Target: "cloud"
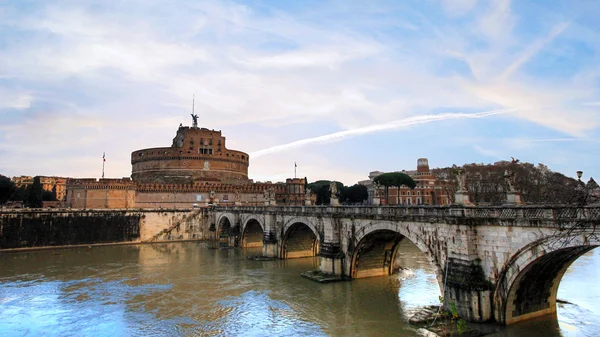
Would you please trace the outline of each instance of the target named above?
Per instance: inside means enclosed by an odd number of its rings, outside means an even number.
[[[266,155],[289,150],[310,144],[336,142],[351,137],[384,131],[392,130],[414,125],[423,124],[439,121],[455,119],[481,118],[508,112],[515,111],[514,108],[509,110],[494,110],[477,113],[445,113],[434,115],[419,115],[383,124],[372,125],[333,133],[321,136],[304,139],[297,141],[272,147],[254,152],[250,154],[251,158],[257,158]]]
[[[544,38],[538,40],[530,44],[516,60],[512,62],[508,68],[504,71],[500,77],[504,80],[506,79],[516,70],[523,64],[532,58],[536,54],[546,45],[563,32],[570,24],[570,22],[563,22],[553,27],[550,33]]]
[[[25,91],[15,90],[10,88],[6,88],[0,87],[0,109],[9,109],[24,110],[30,108],[33,102],[33,96]]]

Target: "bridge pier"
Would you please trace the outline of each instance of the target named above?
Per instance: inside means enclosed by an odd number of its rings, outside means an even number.
[[[345,255],[340,244],[340,240],[341,228],[343,225],[340,219],[328,219],[322,218],[318,220],[319,226],[322,230],[321,234],[322,238],[319,246],[320,265],[319,269],[322,273],[342,278],[347,277],[344,268],[344,259]]]
[[[344,256],[339,244],[335,243],[322,243],[320,250],[320,265],[319,269],[322,273],[339,277],[346,277],[344,270],[344,265],[343,256]]]
[[[278,253],[280,250],[278,246],[278,241],[274,233],[272,232],[265,232],[264,235],[262,250],[262,256],[264,257],[275,258],[279,258]]]
[[[278,235],[279,227],[277,221],[277,216],[275,211],[270,211],[265,214],[264,221],[264,227],[263,246],[262,253],[263,257],[276,258],[280,258],[280,244],[279,246],[280,239]]]
[[[492,302],[494,285],[488,281],[480,265],[475,261],[469,261],[460,259],[450,258],[447,264],[447,269],[445,273],[446,282],[444,292],[444,306],[446,310],[452,311],[452,306],[455,306],[458,316],[468,321],[475,322],[486,322],[493,319]]]

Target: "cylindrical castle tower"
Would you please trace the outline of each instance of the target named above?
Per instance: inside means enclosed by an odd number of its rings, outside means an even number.
[[[144,183],[165,183],[186,184],[207,181],[217,181],[229,183],[248,183],[249,156],[244,152],[226,149],[225,139],[219,131],[211,130],[204,128],[180,126],[174,139],[171,147],[142,149],[133,152],[131,157],[132,169],[132,179],[137,182]]]

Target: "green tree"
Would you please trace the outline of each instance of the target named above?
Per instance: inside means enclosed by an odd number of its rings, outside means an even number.
[[[39,176],[35,176],[32,185],[28,187],[26,194],[26,203],[28,207],[33,208],[39,208],[43,206],[42,199],[43,192],[42,187]]]
[[[0,204],[2,204],[11,199],[14,193],[17,189],[14,183],[7,177],[3,175],[0,175]]]
[[[366,200],[368,200],[368,191],[366,186],[356,184],[352,186],[342,187],[341,192],[340,201],[344,203],[356,204],[357,203],[362,203]]]
[[[395,186],[399,189],[403,185],[413,189],[416,187],[416,182],[408,175],[404,173],[400,172],[392,172],[388,173],[385,173],[375,177],[374,182],[384,186],[385,190],[385,199],[387,203],[389,195],[389,187]]]
[[[16,189],[15,190],[10,199],[10,200],[17,201],[24,201],[25,199],[27,189],[25,185],[22,185],[22,186]]]
[[[42,201],[57,201],[56,195],[53,192],[44,190],[43,192],[42,190]]]
[[[320,180],[307,184],[308,188],[314,193],[315,193],[317,198],[316,201],[316,205],[330,205],[330,199],[331,193],[329,189],[331,181],[327,180]],[[340,182],[335,181],[338,188],[338,192],[341,197],[343,188],[344,190],[344,185]]]

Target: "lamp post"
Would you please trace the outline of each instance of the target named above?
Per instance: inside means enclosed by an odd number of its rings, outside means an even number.
[[[583,174],[583,172],[582,171],[578,171],[576,172],[578,179],[578,183],[576,189],[578,191],[579,197],[580,199],[578,203],[583,205],[586,203],[587,195],[586,191],[585,190],[585,185],[581,178]]]

